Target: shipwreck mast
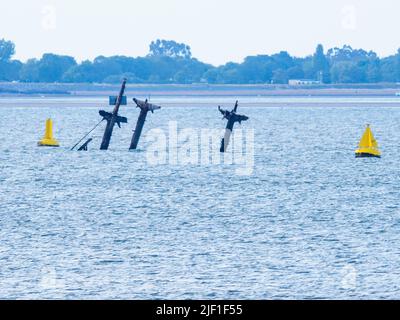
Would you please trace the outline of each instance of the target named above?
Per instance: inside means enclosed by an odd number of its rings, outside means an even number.
[[[127,118],[118,115],[120,105],[126,104],[126,98],[124,95],[124,93],[127,79],[124,79],[121,88],[120,92],[118,96],[115,100],[115,106],[112,113],[107,112],[103,110],[100,110],[99,113],[107,123],[100,148],[100,150],[107,150],[109,146],[111,138],[115,124],[117,124],[121,129],[121,123],[127,123]],[[110,96],[110,105],[113,100]]]
[[[148,100],[143,101],[133,98],[133,100],[140,109],[141,109],[137,122],[132,138],[130,148],[130,150],[134,150],[138,148],[137,147],[147,115],[150,110],[153,114],[155,110],[161,109],[161,107],[153,104],[148,103]]]
[[[229,144],[231,134],[235,123],[239,122],[240,125],[242,121],[247,121],[249,118],[246,116],[237,114],[238,102],[239,101],[236,101],[234,109],[231,111],[226,110],[222,110],[220,106],[218,106],[218,110],[220,111],[223,116],[223,119],[227,119],[228,121],[225,131],[224,137],[221,142],[220,152],[223,153],[227,151],[227,148]]]

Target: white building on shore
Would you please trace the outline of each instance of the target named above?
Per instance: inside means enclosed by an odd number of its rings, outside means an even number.
[[[290,79],[288,83],[288,84],[292,86],[307,85],[317,85],[321,84],[321,81],[306,79]]]

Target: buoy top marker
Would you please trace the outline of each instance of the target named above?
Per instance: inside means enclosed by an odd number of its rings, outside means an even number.
[[[53,124],[51,119],[47,119],[46,122],[45,134],[43,138],[43,139],[38,142],[38,146],[57,147],[59,147],[60,146],[58,142],[53,136]]]
[[[367,127],[359,143],[359,148],[356,152],[356,157],[375,157],[380,158],[381,156],[381,152],[379,151],[379,147],[377,142],[372,132],[371,128],[369,124],[367,124]]]

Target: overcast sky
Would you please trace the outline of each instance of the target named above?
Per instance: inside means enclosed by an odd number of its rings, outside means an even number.
[[[393,54],[400,46],[400,0],[333,0],[132,0],[0,0],[0,37],[15,41],[17,51],[16,58],[23,60],[32,57],[39,57],[46,52],[72,55],[80,61],[84,59],[92,59],[99,55],[119,55],[139,56],[147,54],[149,42],[158,38],[187,43],[191,46],[193,55],[203,61],[218,65],[230,61],[240,62],[245,56],[259,54],[270,54],[285,50],[294,55],[303,56],[312,53],[318,43],[322,43],[326,48],[348,44],[354,47],[374,50],[381,56]]]

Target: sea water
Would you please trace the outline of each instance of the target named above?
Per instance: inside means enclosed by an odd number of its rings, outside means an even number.
[[[400,217],[399,213],[400,125],[400,100],[378,98],[241,98],[238,112],[248,116],[249,120],[234,128],[254,129],[254,167],[249,175],[237,175],[236,164],[150,164],[147,157],[152,142],[147,138],[151,129],[157,128],[167,133],[169,122],[176,121],[178,129],[223,129],[226,124],[217,109],[218,104],[227,109],[232,108],[236,97],[214,98],[157,97],[153,101],[164,108],[148,116],[138,151],[129,152],[128,148],[139,110],[132,104],[120,108],[120,114],[129,118],[129,123],[115,128],[109,152],[98,151],[105,124],[95,130],[87,152],[70,151],[71,147],[100,120],[98,109],[110,110],[106,98],[1,98],[0,103],[0,299],[52,298],[63,299],[352,299],[400,298]],[[368,122],[371,126],[382,151],[382,159],[355,159],[354,152]],[[53,118],[55,138],[61,143],[61,148],[40,148],[36,145],[43,135],[47,117]]]

